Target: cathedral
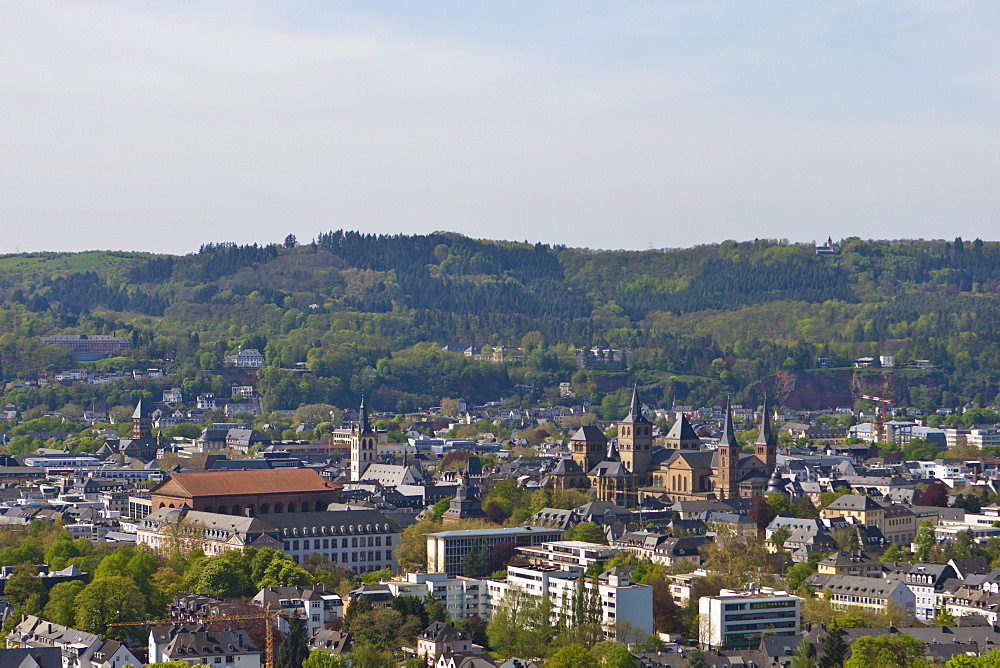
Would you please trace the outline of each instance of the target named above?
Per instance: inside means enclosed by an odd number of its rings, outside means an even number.
[[[752,453],[742,452],[736,440],[731,410],[727,402],[724,430],[715,450],[703,450],[699,439],[685,415],[679,418],[665,438],[666,448],[653,450],[652,423],[643,416],[635,389],[628,415],[617,424],[618,437],[609,441],[598,427],[590,426],[580,428],[570,440],[571,457],[560,459],[547,480],[554,488],[592,490],[597,499],[625,507],[636,507],[642,499],[651,497],[669,503],[684,500],[747,498],[764,494],[776,465],[777,443],[765,399],[760,433]]]

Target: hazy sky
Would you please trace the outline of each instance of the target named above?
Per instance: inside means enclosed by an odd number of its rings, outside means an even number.
[[[734,238],[775,237],[804,241],[851,236],[1000,239],[1000,2],[951,0],[859,1],[610,1],[271,2],[61,2],[0,0],[0,252],[102,248],[188,252],[209,241],[268,242],[340,228],[389,233],[452,230],[475,236],[608,248],[677,247]]]

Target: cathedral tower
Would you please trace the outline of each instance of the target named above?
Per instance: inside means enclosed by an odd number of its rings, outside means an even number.
[[[371,426],[363,394],[362,396],[358,422],[353,426],[350,439],[351,471],[351,481],[361,480],[368,468],[375,462],[377,450],[377,435]]]
[[[667,449],[686,450],[701,450],[701,441],[686,415],[681,413],[668,433],[665,438],[665,445]]]
[[[145,439],[152,438],[151,429],[151,420],[143,405],[143,401],[140,399],[137,404],[132,417],[132,439]]]
[[[762,418],[760,428],[760,432],[755,444],[755,455],[765,465],[765,469],[769,472],[773,472],[776,467],[777,441],[772,428],[772,424],[766,395],[765,394],[762,411]]]
[[[588,473],[598,464],[605,459],[608,444],[608,440],[604,434],[597,426],[588,425],[580,428],[570,439],[571,455],[573,460],[584,473]]]
[[[735,436],[730,403],[727,399],[724,430],[717,449],[718,457],[718,464],[716,472],[716,482],[717,495],[719,499],[738,498],[740,494],[738,484],[740,448]]]
[[[629,415],[617,424],[618,453],[621,462],[631,473],[637,476],[639,485],[643,486],[651,484],[652,436],[652,423],[643,416],[637,394],[637,388],[634,387]]]

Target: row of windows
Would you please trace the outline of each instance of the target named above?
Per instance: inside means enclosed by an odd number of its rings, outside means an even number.
[[[273,507],[268,504],[260,504],[259,513],[264,514],[275,513],[275,514],[318,511],[326,511],[327,503],[323,501],[318,501],[313,504],[305,501],[298,505],[294,502],[288,503],[287,507],[280,503],[274,503]],[[221,505],[216,508],[212,506],[207,506],[201,509],[203,512],[225,514],[250,517],[255,515],[255,506],[251,504],[245,507],[239,504],[235,504],[231,506]],[[176,507],[174,503],[167,504],[160,502],[157,509],[168,508],[172,509]]]
[[[327,555],[332,563],[338,563],[338,556],[340,563],[375,562],[383,561],[383,550],[368,551],[357,551],[338,553],[333,551]],[[293,540],[291,547],[287,541],[285,544],[285,552],[297,549]],[[386,560],[391,559],[391,552],[386,551],[385,556]],[[293,561],[298,562],[298,555],[293,555]]]
[[[344,538],[340,539],[340,548],[355,547],[381,547],[383,544],[383,536],[371,536],[365,537],[360,537]],[[318,539],[312,539],[312,549],[316,550],[334,548],[338,547],[338,538],[330,538]],[[293,540],[291,541],[285,541],[286,549],[289,544],[293,545],[292,550],[299,550],[300,540]],[[384,537],[386,547],[392,546],[394,538],[390,535]],[[310,549],[310,539],[304,539],[301,541],[302,549]]]

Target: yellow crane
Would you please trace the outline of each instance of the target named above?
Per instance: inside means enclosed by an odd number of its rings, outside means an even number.
[[[238,615],[186,620],[180,619],[171,619],[130,622],[120,622],[108,624],[109,627],[132,626],[153,626],[169,624],[205,624],[218,621],[234,621],[265,620],[265,668],[274,668],[274,627],[273,620],[281,614],[277,611],[272,612],[269,607],[257,615]]]

